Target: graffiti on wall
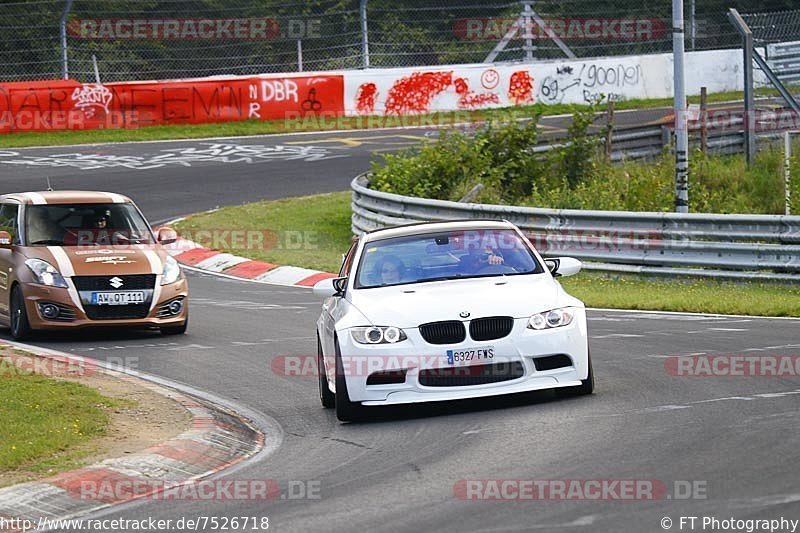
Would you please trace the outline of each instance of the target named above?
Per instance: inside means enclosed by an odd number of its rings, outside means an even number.
[[[544,103],[553,104],[566,102],[598,103],[603,97],[607,101],[620,101],[625,99],[626,90],[642,86],[644,81],[641,65],[637,63],[631,64],[602,65],[595,63],[584,63],[577,67],[570,65],[564,65],[557,67],[555,73],[547,76],[543,79],[538,91],[540,100]]]
[[[533,103],[533,79],[527,71],[519,71],[512,74],[509,87],[509,100],[513,102],[516,105]]]
[[[528,70],[520,70],[504,76],[494,68],[439,71],[415,72],[396,78],[392,78],[387,88],[386,80],[381,80],[386,88],[383,94],[380,88],[381,84],[374,81],[365,81],[359,84],[355,92],[354,107],[358,114],[373,114],[382,109],[386,115],[399,115],[418,114],[446,110],[469,110],[502,105],[517,105],[534,102],[533,79]]]
[[[75,108],[83,111],[84,115],[88,118],[92,118],[96,115],[101,112],[103,116],[107,115],[109,111],[109,106],[113,98],[112,92],[101,84],[85,84],[79,87],[76,87],[71,96]]]
[[[204,123],[253,119],[260,120],[284,119],[293,114],[343,113],[344,87],[343,75],[311,76],[248,78],[95,84],[81,84],[73,80],[0,84],[0,133],[70,129],[131,128],[163,124]]]
[[[299,116],[322,113],[337,114],[342,112],[344,85],[342,76],[317,76],[313,77],[300,77],[288,79],[265,79],[249,83],[250,104],[247,118],[270,119],[285,118],[292,115]]]

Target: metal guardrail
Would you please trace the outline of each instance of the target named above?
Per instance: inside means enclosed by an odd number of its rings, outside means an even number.
[[[368,174],[363,174],[352,180],[352,230],[355,235],[380,228],[423,221],[438,221],[458,219],[505,219],[520,227],[529,237],[538,250],[545,256],[571,256],[586,262],[586,269],[614,272],[633,272],[659,275],[698,276],[733,279],[765,279],[800,281],[800,216],[688,214],[643,212],[565,210],[465,203],[409,197],[369,189]]]
[[[772,44],[766,45],[767,55],[767,61],[770,67],[785,84],[790,85],[795,85],[800,84],[800,41]]]
[[[637,126],[614,129],[612,133],[612,145],[611,162],[619,162],[625,160],[640,160],[658,157],[671,145],[672,129],[665,125]],[[731,116],[722,127],[708,127],[708,152],[715,154],[727,154],[742,153],[744,149],[744,139],[743,122],[741,117]],[[766,126],[763,130],[756,133],[758,139],[768,142],[781,140],[783,136],[783,129]],[[690,125],[690,147],[695,148],[700,146],[700,124],[693,121]],[[544,152],[565,146],[563,141],[556,140],[539,144],[533,148],[533,152]],[[793,126],[794,122],[787,121],[787,126]],[[777,110],[776,113],[783,113],[789,110]],[[601,142],[605,138],[598,132]],[[768,117],[768,112],[763,112],[764,117]]]

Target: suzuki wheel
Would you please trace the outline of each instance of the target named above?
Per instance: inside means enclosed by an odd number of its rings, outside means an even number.
[[[21,287],[16,285],[12,290],[10,305],[10,332],[13,338],[17,340],[23,340],[29,337],[32,330],[29,322],[24,298]]]

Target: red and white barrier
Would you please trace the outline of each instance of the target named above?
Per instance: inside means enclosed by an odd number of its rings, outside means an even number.
[[[311,287],[321,280],[335,277],[335,274],[309,269],[291,266],[281,266],[261,261],[254,260],[206,248],[192,241],[185,239],[181,239],[177,242],[166,246],[168,253],[184,265],[206,271],[269,284]]]
[[[292,120],[305,117],[378,116],[403,116],[445,111],[460,111],[533,104],[592,103],[604,98],[617,101],[635,98],[666,98],[672,95],[672,54],[654,54],[573,60],[556,60],[514,64],[484,64],[291,74],[98,84],[82,84],[72,80],[0,83],[0,132],[126,128],[168,124],[190,124],[249,120]],[[742,55],[735,50],[715,50],[687,53],[687,71],[702,73],[688,78],[688,92],[696,95],[704,85],[711,92],[741,90],[743,83],[741,73]]]
[[[248,120],[266,120],[285,119],[290,113],[299,116],[308,113],[343,114],[344,77],[340,74],[294,76],[290,75],[115,83],[101,84],[83,84],[70,80],[32,82],[0,83],[0,132],[128,128],[170,124],[191,124]]]

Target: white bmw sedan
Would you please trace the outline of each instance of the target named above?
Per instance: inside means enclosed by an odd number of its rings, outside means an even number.
[[[556,389],[557,393],[571,395],[592,394],[594,387],[584,304],[566,293],[554,278],[578,273],[582,264],[573,258],[543,259],[520,230],[511,223],[491,221],[462,221],[416,224],[368,232],[356,240],[345,257],[338,278],[319,281],[313,292],[324,300],[317,326],[320,398],[324,407],[334,408],[341,421],[357,420],[364,414],[365,406],[380,406],[483,397],[544,389]]]

